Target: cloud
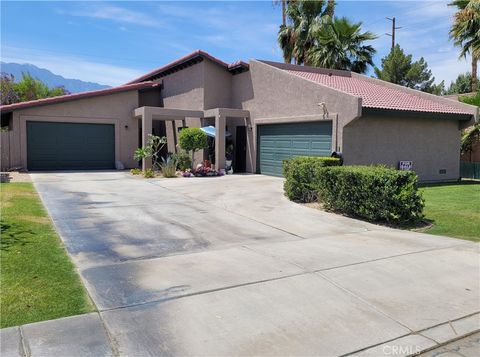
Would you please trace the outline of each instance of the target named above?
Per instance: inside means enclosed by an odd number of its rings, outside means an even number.
[[[88,6],[71,10],[57,9],[57,13],[64,15],[79,17],[86,17],[117,22],[121,23],[134,24],[139,26],[156,27],[163,27],[163,23],[159,20],[147,14],[117,6],[107,4],[96,5],[88,4]]]
[[[79,80],[88,81],[114,86],[123,84],[143,74],[143,72],[136,69],[106,63],[96,62],[73,56],[66,56],[49,52],[6,46],[2,46],[2,61],[8,62],[25,63],[29,63],[49,70],[66,78],[81,79]]]
[[[447,88],[451,82],[455,80],[460,73],[464,73],[471,70],[470,66],[469,61],[462,59],[461,60],[457,59],[457,56],[451,56],[448,58],[442,58],[437,61],[429,63],[429,66],[436,79],[436,82],[441,82],[443,79]]]
[[[420,16],[422,20],[425,20],[443,18],[449,17],[455,12],[455,8],[448,5],[450,1],[444,0],[437,0],[433,1],[415,1],[416,5],[413,5],[412,2],[405,1],[403,2],[395,2],[394,5],[400,9],[405,10],[402,14],[417,21]]]
[[[233,2],[231,3],[226,2],[219,6],[205,4],[205,6],[192,8],[190,3],[182,4],[183,3],[171,4],[162,2],[158,6],[158,11],[160,15],[168,19],[170,27],[175,23],[187,26],[198,26],[203,31],[195,37],[199,40],[202,40],[221,47],[230,49],[258,45],[264,48],[267,44],[271,44],[272,37],[276,46],[276,34],[278,30],[278,23],[267,22],[264,14],[253,11],[242,3]]]

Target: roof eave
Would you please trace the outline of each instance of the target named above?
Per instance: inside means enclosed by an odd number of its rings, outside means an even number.
[[[58,104],[75,100],[85,99],[93,97],[109,95],[123,92],[159,87],[159,83],[148,82],[135,83],[137,84],[125,85],[111,88],[65,95],[40,99],[31,101],[22,102],[0,106],[0,112],[3,114],[12,112],[16,110],[20,110],[35,107],[49,105]]]
[[[445,112],[423,111],[417,111],[409,109],[391,108],[386,108],[374,107],[362,106],[362,116],[367,115],[378,115],[378,116],[387,114],[390,115],[395,114],[393,115],[404,117],[413,117],[439,119],[447,120],[468,121],[472,120],[474,117],[474,115],[469,113],[449,113]]]
[[[166,72],[173,71],[178,68],[187,65],[189,62],[194,61],[199,58],[203,59],[207,59],[213,62],[222,67],[233,74],[240,73],[249,69],[248,64],[242,61],[238,61],[231,64],[228,64],[204,51],[200,50],[197,50],[165,65],[155,69],[125,84],[129,84],[138,83],[145,80],[150,79],[157,77],[161,77],[167,74]]]

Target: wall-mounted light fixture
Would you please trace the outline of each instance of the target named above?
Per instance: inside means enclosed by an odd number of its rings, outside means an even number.
[[[328,118],[329,114],[328,110],[325,103],[323,102],[319,102],[321,103],[316,104],[321,107],[323,111],[323,117],[324,119]]]

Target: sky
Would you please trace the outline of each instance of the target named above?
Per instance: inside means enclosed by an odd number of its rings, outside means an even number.
[[[282,55],[277,43],[277,32],[282,19],[280,2],[270,1],[108,1],[99,2],[87,1],[4,1],[0,2],[1,22],[1,60],[5,62],[30,63],[66,77],[96,82],[113,86],[123,84],[138,76],[197,49],[201,49],[226,62],[239,60],[260,59],[282,61]],[[458,60],[458,50],[447,36],[454,11],[444,0],[424,1],[361,1],[346,1],[338,0],[335,16],[345,16],[356,22],[363,22],[362,29],[371,31],[378,35],[377,39],[371,42],[377,51],[374,61],[377,66],[381,66],[381,58],[390,52],[391,38],[384,33],[391,32],[391,22],[384,17],[395,17],[399,28],[396,33],[397,42],[415,59],[424,57],[438,82],[444,79],[447,85],[461,73],[469,70],[469,58]]]

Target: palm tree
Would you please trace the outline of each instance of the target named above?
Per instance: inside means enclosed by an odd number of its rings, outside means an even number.
[[[454,21],[450,31],[450,36],[454,41],[455,45],[460,47],[461,49],[459,57],[464,57],[468,54],[471,54],[472,58],[472,91],[476,91],[478,88],[477,75],[477,63],[480,56],[480,0],[454,0],[448,6],[456,6],[458,10],[454,17]]]
[[[292,0],[286,1],[286,14],[289,24],[281,24],[278,36],[278,42],[282,50],[285,63],[291,63],[293,59],[295,64],[309,64],[305,61],[306,55],[315,42],[311,32],[312,25],[316,23],[318,28],[323,23],[325,18],[333,16],[335,4],[333,0],[310,1]]]
[[[365,73],[369,65],[373,66],[373,57],[376,52],[372,45],[365,45],[364,42],[372,40],[378,37],[369,31],[361,32],[361,22],[357,23],[352,23],[346,17],[332,19],[318,27],[316,23],[311,30],[316,40],[314,46],[311,46],[306,56],[307,62],[314,66],[335,69],[349,70],[360,73]]]

